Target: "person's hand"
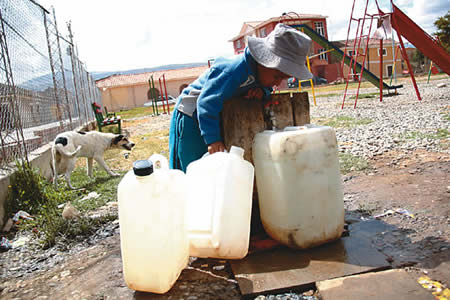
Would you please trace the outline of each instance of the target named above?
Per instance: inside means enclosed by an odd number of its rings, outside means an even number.
[[[224,152],[225,148],[225,146],[223,142],[219,141],[217,142],[215,142],[209,145],[208,146],[208,150],[209,154],[212,154],[216,152]]]
[[[261,100],[263,98],[264,94],[263,90],[260,88],[251,88],[253,89],[249,89],[246,96],[243,98],[250,99],[254,99]]]

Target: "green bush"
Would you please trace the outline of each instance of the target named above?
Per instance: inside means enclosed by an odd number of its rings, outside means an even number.
[[[12,217],[14,213],[21,210],[25,211],[33,216],[33,220],[18,223],[18,230],[31,230],[35,233],[43,248],[48,248],[58,243],[62,245],[67,245],[70,241],[79,239],[85,236],[92,234],[103,224],[117,218],[117,215],[107,215],[95,218],[91,218],[81,212],[81,217],[71,220],[65,220],[62,216],[62,208],[57,208],[60,204],[71,202],[79,209],[81,205],[74,203],[83,191],[81,190],[67,190],[60,187],[60,190],[55,190],[53,184],[49,182],[39,174],[38,170],[32,168],[26,163],[17,163],[17,171],[11,178],[9,189],[8,199],[6,205],[6,217]],[[97,200],[91,202],[88,200],[83,203],[84,207],[89,203],[89,208],[94,209],[108,202],[103,199]],[[111,197],[110,193],[107,197]]]

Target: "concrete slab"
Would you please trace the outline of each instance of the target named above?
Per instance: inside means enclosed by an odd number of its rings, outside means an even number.
[[[300,290],[311,287],[315,282],[377,270],[383,270],[390,267],[385,256],[372,247],[368,239],[350,235],[335,242],[307,250],[295,250],[283,247],[263,252],[250,254],[244,259],[230,262],[234,274],[243,295],[249,295],[293,288]]]
[[[430,300],[435,299],[432,294],[417,283],[417,278],[414,277],[415,274],[410,274],[406,271],[402,269],[400,270],[389,270],[380,272],[357,275],[318,282],[316,284],[321,296],[323,300],[347,299],[358,300],[384,300],[388,299],[403,300]]]

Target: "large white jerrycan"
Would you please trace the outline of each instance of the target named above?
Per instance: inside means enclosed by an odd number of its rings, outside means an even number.
[[[247,255],[249,244],[250,226],[254,173],[254,167],[248,162],[243,159],[244,152],[242,148],[231,146],[230,153],[220,152],[205,156],[200,159],[189,164],[186,172],[189,187],[187,217],[188,234],[190,243],[190,256],[230,259],[240,259]]]
[[[319,245],[337,239],[341,236],[344,226],[344,209],[342,185],[341,181],[336,137],[335,132],[331,127],[308,124],[307,126],[288,127],[283,131],[274,131],[268,130],[257,134],[254,139],[253,146],[253,156],[260,211],[261,220],[265,230],[272,238],[290,247],[303,249]]]
[[[139,160],[133,163],[133,169],[126,174],[118,186],[118,197],[121,249],[124,278],[129,288],[139,291],[158,293],[165,293],[170,289],[186,266],[189,258],[189,244],[185,224],[186,176],[182,171],[165,169],[154,169],[151,160]]]

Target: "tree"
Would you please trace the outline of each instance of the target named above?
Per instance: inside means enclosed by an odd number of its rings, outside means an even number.
[[[450,52],[450,10],[445,16],[441,17],[438,18],[434,23],[434,24],[438,29],[438,31],[434,33],[437,35],[440,40],[443,47],[449,52]]]
[[[415,70],[415,72],[419,72],[419,73],[424,71],[425,57],[423,53],[417,49],[416,48],[412,55],[411,59],[411,63],[413,66]]]

